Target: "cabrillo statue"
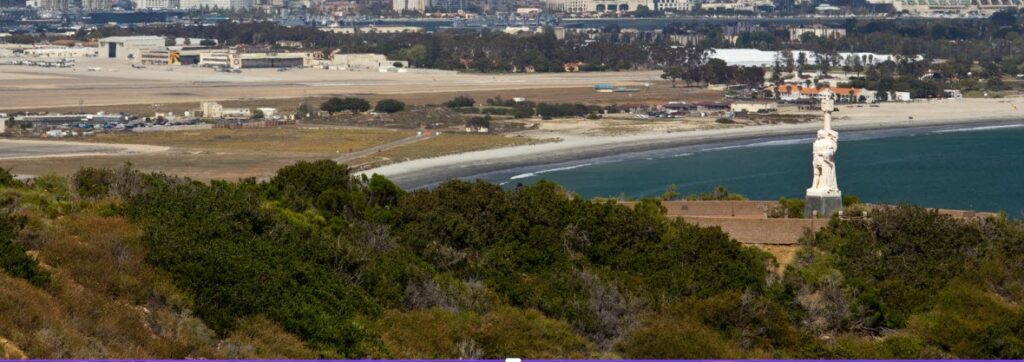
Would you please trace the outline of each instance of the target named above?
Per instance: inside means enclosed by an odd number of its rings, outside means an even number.
[[[835,154],[838,147],[838,133],[831,128],[832,114],[835,108],[834,94],[828,90],[822,95],[821,104],[824,120],[823,128],[817,131],[817,136],[812,147],[812,161],[813,177],[811,187],[807,189],[806,196],[805,217],[829,217],[842,207],[841,193],[838,187],[836,175]]]

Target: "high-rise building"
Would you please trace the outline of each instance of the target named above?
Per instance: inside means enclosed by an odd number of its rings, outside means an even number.
[[[38,0],[34,3],[41,9],[50,10],[61,10],[61,11],[69,9],[69,0]]]
[[[135,0],[135,7],[141,9],[172,9],[179,8],[180,4],[180,0]]]
[[[466,0],[432,0],[427,8],[437,11],[451,13],[466,9],[467,4]]]
[[[117,2],[116,0],[81,0],[81,8],[84,10],[108,10],[114,7]]]
[[[429,4],[429,0],[393,0],[392,4],[393,6],[393,10],[397,12],[410,11],[425,12],[425,11]]]
[[[636,10],[640,6],[645,6],[651,9],[655,9],[653,0],[551,0],[545,3],[548,8],[559,11],[563,11],[572,13],[595,12],[616,12],[620,11],[625,12]],[[686,0],[675,0],[678,1],[688,1]]]
[[[254,6],[254,0],[180,0],[179,6],[183,9],[209,8],[228,9],[249,8]]]
[[[659,11],[673,10],[678,11],[689,11],[693,10],[694,6],[700,2],[697,0],[653,0],[651,9]]]

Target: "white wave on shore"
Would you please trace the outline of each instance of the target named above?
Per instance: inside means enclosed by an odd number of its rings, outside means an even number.
[[[593,163],[581,163],[581,164],[569,166],[555,168],[532,172],[525,173],[516,175],[509,177],[509,180],[514,180],[528,178],[538,176],[538,175],[553,172],[570,170],[588,166],[595,164]]]
[[[1003,129],[1007,129],[1024,127],[1024,124],[1009,124],[1005,125],[997,125],[983,126],[971,127],[940,130],[934,131],[934,133],[951,133],[970,132],[983,131]]]

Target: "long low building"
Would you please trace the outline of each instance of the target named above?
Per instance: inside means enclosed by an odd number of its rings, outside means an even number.
[[[193,65],[199,63],[201,51],[197,50],[180,50],[158,49],[141,52],[140,61],[142,64],[155,65]]]
[[[239,69],[254,68],[276,68],[307,67],[311,66],[314,58],[313,53],[307,52],[241,52],[234,49],[199,52],[199,65],[206,67]]]
[[[1018,0],[895,0],[891,3],[897,12],[905,12],[916,14],[950,14],[959,15],[976,13],[988,15],[1003,10],[1017,10],[1024,9],[1024,1]]]
[[[654,0],[543,0],[547,8],[558,11],[573,13],[608,12],[610,13],[635,11],[641,6],[647,7],[648,9],[662,11],[689,11],[694,9],[696,5],[702,2],[698,0],[662,0],[658,1]],[[746,2],[758,2],[767,0],[730,0],[729,3]]]
[[[157,49],[166,49],[166,41],[163,37],[155,36],[117,36],[113,37],[103,38],[99,40],[99,53],[101,57],[123,59],[129,59],[138,57],[144,52]]]
[[[97,47],[73,47],[51,46],[47,47],[30,48],[22,50],[22,54],[29,57],[52,58],[67,58],[86,57],[97,56]]]
[[[385,55],[368,53],[342,54],[332,54],[329,65],[329,69],[339,70],[362,71],[379,71],[383,69],[398,68],[408,68],[408,61],[389,60]]]

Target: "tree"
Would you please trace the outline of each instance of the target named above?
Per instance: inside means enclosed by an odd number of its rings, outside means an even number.
[[[533,106],[517,106],[512,110],[511,114],[513,117],[518,119],[525,118],[529,118],[534,116],[535,112]]]
[[[256,120],[260,120],[264,119],[265,115],[263,111],[259,109],[257,109],[253,112],[252,117],[252,119]]]
[[[394,113],[399,112],[404,110],[406,106],[403,102],[396,100],[390,99],[379,100],[374,109],[377,112],[390,113]]]
[[[661,79],[667,79],[671,80],[672,88],[676,88],[676,82],[684,78],[685,74],[683,67],[674,66],[663,68],[663,72],[661,75]]]
[[[662,201],[668,201],[677,199],[680,195],[675,184],[670,184],[667,188],[665,192],[661,196]]]
[[[466,127],[486,128],[490,128],[490,122],[491,118],[488,114],[487,116],[479,116],[471,117],[466,123]]]
[[[448,108],[456,108],[471,107],[475,105],[475,100],[469,97],[465,96],[458,96],[444,103],[444,106]]]
[[[798,56],[796,60],[797,65],[797,69],[798,75],[802,75],[804,71],[805,67],[807,63],[807,59],[806,52],[802,51],[798,53]]]
[[[991,91],[1001,91],[1007,88],[1001,77],[1002,76],[995,76],[988,79],[986,84],[986,88]]]
[[[989,20],[994,24],[1001,27],[1012,26],[1017,23],[1017,11],[1012,9],[1006,9],[993,13]]]
[[[307,118],[312,116],[315,112],[312,106],[305,102],[300,104],[297,108],[297,116],[300,118]]]
[[[337,97],[332,97],[320,105],[320,109],[327,112],[331,115],[345,110],[345,105],[341,98]]]
[[[364,112],[370,109],[370,104],[365,100],[360,98],[348,97],[343,99],[338,97],[333,97],[321,104],[320,109],[327,112],[332,115],[339,112],[346,111],[350,111],[354,113],[359,113]]]
[[[370,108],[370,103],[364,99],[351,97],[347,97],[342,100],[343,109],[348,110],[354,113],[360,113],[368,111]]]
[[[730,67],[723,60],[715,58],[708,60],[706,64],[703,64],[701,73],[704,81],[716,84],[723,84],[728,82],[731,80],[732,76]]]

